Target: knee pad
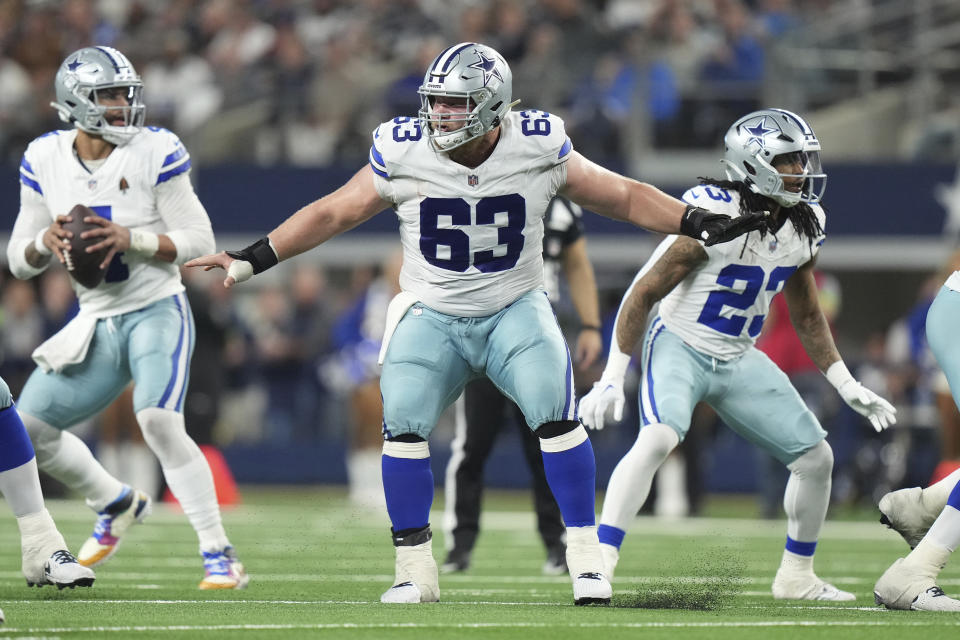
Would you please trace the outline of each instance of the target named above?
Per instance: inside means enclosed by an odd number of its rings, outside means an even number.
[[[146,443],[158,458],[163,468],[176,468],[186,464],[198,455],[202,455],[196,444],[186,432],[183,415],[171,410],[152,407],[139,411],[136,416]]]
[[[48,424],[43,421],[28,414],[21,414],[21,418],[33,444],[34,450],[37,457],[38,463],[42,464],[46,460],[53,456],[59,449],[61,445],[62,431]]]
[[[834,460],[832,449],[826,440],[822,440],[817,444],[787,466],[791,472],[801,477],[831,477]]]

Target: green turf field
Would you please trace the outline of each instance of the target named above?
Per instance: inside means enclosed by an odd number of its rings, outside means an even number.
[[[181,514],[161,505],[144,525],[133,528],[116,556],[98,571],[93,589],[28,589],[19,571],[19,538],[8,508],[0,506],[0,606],[8,618],[0,637],[69,638],[423,638],[584,639],[643,638],[763,639],[767,638],[960,639],[960,615],[888,611],[873,605],[872,584],[891,561],[907,549],[897,536],[862,513],[859,520],[828,521],[817,555],[817,572],[859,597],[850,604],[774,603],[768,592],[783,547],[784,523],[737,517],[714,517],[672,521],[640,517],[626,541],[614,585],[616,607],[573,607],[569,579],[542,576],[544,554],[536,536],[526,496],[500,493],[490,497],[472,567],[464,574],[441,576],[442,603],[416,606],[380,605],[378,596],[393,580],[393,556],[385,514],[351,510],[339,489],[274,490],[246,488],[242,505],[224,512],[228,530],[252,576],[249,590],[237,592],[201,592],[195,588],[202,575],[194,534]],[[75,552],[93,525],[92,514],[78,501],[50,501],[48,506]],[[942,573],[941,586],[952,596],[960,596],[960,559]],[[751,509],[726,507],[713,500],[710,514],[740,514]],[[434,541],[434,554],[442,561],[443,541],[439,530]],[[441,513],[432,516],[436,531],[440,529]]]

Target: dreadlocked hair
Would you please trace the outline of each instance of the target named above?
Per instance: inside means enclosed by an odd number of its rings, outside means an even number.
[[[699,183],[737,192],[740,196],[739,209],[741,214],[769,211],[775,203],[765,196],[753,192],[745,182],[699,177]],[[823,229],[815,213],[808,203],[800,202],[789,208],[781,208],[781,212],[785,212],[788,220],[792,223],[797,233],[808,240],[808,246],[812,254],[814,240],[823,234]],[[769,228],[772,222],[768,217],[768,225],[759,229],[761,238],[765,236],[768,230],[775,235],[776,229]]]

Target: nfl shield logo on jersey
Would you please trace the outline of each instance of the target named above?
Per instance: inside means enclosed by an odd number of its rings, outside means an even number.
[[[467,180],[469,186],[474,187],[478,185],[479,181],[479,176],[478,176],[474,174],[470,174],[472,175],[468,175]]]
[[[95,190],[97,186],[98,183],[96,179],[92,178],[90,178],[87,183],[88,188],[91,190]]]

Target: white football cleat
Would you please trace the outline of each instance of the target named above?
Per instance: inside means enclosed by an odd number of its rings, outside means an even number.
[[[223,550],[211,552],[202,552],[206,577],[199,583],[198,588],[202,590],[233,589],[243,589],[247,587],[250,577],[246,572],[244,566],[239,560],[236,552],[232,546],[227,546]]]
[[[912,549],[916,547],[939,515],[939,511],[933,514],[925,506],[922,499],[922,490],[919,486],[890,492],[884,495],[879,502],[878,507],[882,514],[880,522],[899,533]]]
[[[70,552],[65,550],[57,550],[45,562],[43,566],[44,574],[43,582],[31,582],[28,578],[28,586],[34,586],[41,587],[47,584],[55,585],[59,589],[92,586],[95,580],[95,575],[92,570],[80,564]]]
[[[131,525],[143,522],[152,510],[152,501],[144,492],[128,487],[124,494],[103,511],[99,512],[93,533],[85,542],[81,548],[77,558],[82,565],[92,567],[103,563],[115,553],[122,537]]]
[[[394,585],[381,595],[381,603],[413,604],[439,601],[439,573],[436,561],[432,554],[432,535],[428,530],[412,534],[419,539],[427,538],[419,544],[395,546],[396,558]]]
[[[619,559],[619,552],[618,548],[612,545],[601,543],[600,546],[601,553],[603,560],[604,574],[611,583],[613,579],[615,570]]]
[[[610,583],[603,574],[594,572],[580,573],[573,582],[574,600],[575,605],[580,606],[595,604],[600,604],[604,605],[609,604],[612,596],[612,588]]]
[[[885,606],[889,609],[933,611],[951,611],[960,612],[960,601],[949,597],[936,585],[934,576],[924,572],[913,566],[905,564],[903,558],[898,558],[884,573],[877,582],[874,588],[874,597],[876,604]]]
[[[781,570],[776,575],[772,587],[772,592],[775,599],[815,600],[820,601],[851,601],[855,600],[854,594],[839,589],[833,585],[824,581],[811,572],[807,573],[798,573]]]

